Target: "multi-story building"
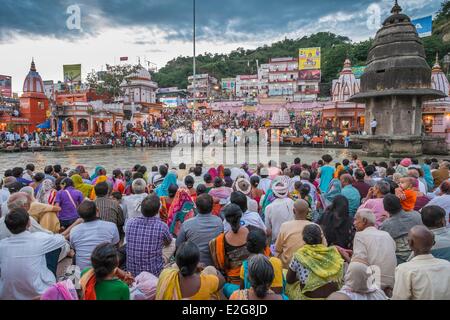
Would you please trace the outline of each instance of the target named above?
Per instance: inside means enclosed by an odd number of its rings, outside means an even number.
[[[189,84],[187,88],[189,94],[192,98],[195,91],[195,97],[198,102],[205,102],[210,98],[215,96],[219,94],[220,88],[218,82],[216,78],[207,74],[197,74],[194,81],[194,76],[187,77]]]
[[[186,107],[187,105],[187,97],[188,95],[187,90],[183,89],[179,89],[178,87],[172,87],[168,88],[162,88],[158,89],[157,95],[157,99],[159,103],[161,103],[166,107],[174,108],[177,107],[182,107],[180,106]]]
[[[290,57],[283,58],[274,58],[270,59],[269,66],[269,81],[268,79],[269,95],[270,97],[279,96],[286,97],[286,100],[291,101],[293,100],[294,93],[297,91],[297,85],[299,72],[298,69],[298,59]]]
[[[236,97],[241,98],[256,98],[258,94],[259,86],[259,84],[258,75],[238,75],[236,78]]]
[[[263,64],[259,66],[258,71],[259,91],[259,96],[262,98],[267,98],[269,93],[269,71],[270,67],[269,64]]]

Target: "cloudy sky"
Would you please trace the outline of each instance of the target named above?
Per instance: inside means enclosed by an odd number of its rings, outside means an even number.
[[[139,57],[161,67],[169,60],[180,55],[192,55],[192,0],[2,0],[0,12],[0,74],[13,76],[13,91],[21,93],[23,81],[28,71],[33,56],[43,80],[63,80],[62,64],[82,64],[83,77],[93,69],[100,71],[105,64],[119,63],[119,57],[128,56],[131,62],[136,63]],[[329,31],[350,37],[354,41],[364,40],[375,35],[377,24],[387,17],[394,1],[390,0],[203,0],[197,0],[197,52],[227,53],[239,47],[250,49],[286,38],[297,38],[320,31]],[[441,0],[399,0],[405,13],[415,18],[437,13]]]

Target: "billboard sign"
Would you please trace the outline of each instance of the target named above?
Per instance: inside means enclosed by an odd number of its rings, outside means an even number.
[[[221,85],[223,91],[224,90],[228,92],[230,91],[234,91],[235,89],[236,83],[236,79],[234,78],[226,78],[222,79]]]
[[[0,96],[6,97],[8,98],[12,98],[12,80],[11,76],[0,75]]]
[[[366,68],[366,66],[354,66],[353,68],[352,66],[352,71],[355,76],[356,79],[360,79],[364,73]]]
[[[321,49],[320,47],[317,47],[313,48],[304,48],[299,50],[299,70],[308,70],[321,69]]]
[[[65,65],[63,66],[64,78],[64,82],[67,83],[81,82],[81,64],[78,64],[74,65]]]
[[[425,17],[412,20],[412,24],[415,26],[419,36],[422,37],[427,37],[432,35],[432,15]]]
[[[308,81],[320,81],[321,79],[321,71],[319,70],[300,70],[299,73],[299,80]]]

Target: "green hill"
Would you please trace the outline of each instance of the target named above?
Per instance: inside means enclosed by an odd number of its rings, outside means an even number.
[[[208,73],[219,79],[227,77],[234,77],[240,74],[256,74],[257,70],[256,59],[261,64],[268,62],[270,58],[291,56],[297,58],[299,48],[316,47],[322,47],[322,83],[328,84],[335,79],[342,68],[345,58],[349,57],[354,65],[365,65],[368,52],[372,43],[372,39],[355,43],[348,38],[327,32],[321,32],[298,39],[287,39],[252,50],[246,50],[240,47],[228,54],[202,54],[197,57],[197,73]],[[168,62],[166,66],[153,75],[160,87],[169,87],[176,86],[180,88],[187,88],[187,77],[192,75],[192,57],[180,56]],[[437,31],[431,36],[423,39],[428,61],[431,67],[434,63],[437,51],[441,58],[450,51],[450,43],[444,43],[442,35]],[[443,2],[434,22],[435,30],[444,23],[448,23],[450,16],[450,0]]]

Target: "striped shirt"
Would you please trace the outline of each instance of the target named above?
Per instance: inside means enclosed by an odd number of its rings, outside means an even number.
[[[124,217],[122,209],[116,200],[111,199],[106,197],[96,197],[95,203],[99,212],[99,216],[101,220],[111,222],[117,225],[118,229],[124,225]]]

